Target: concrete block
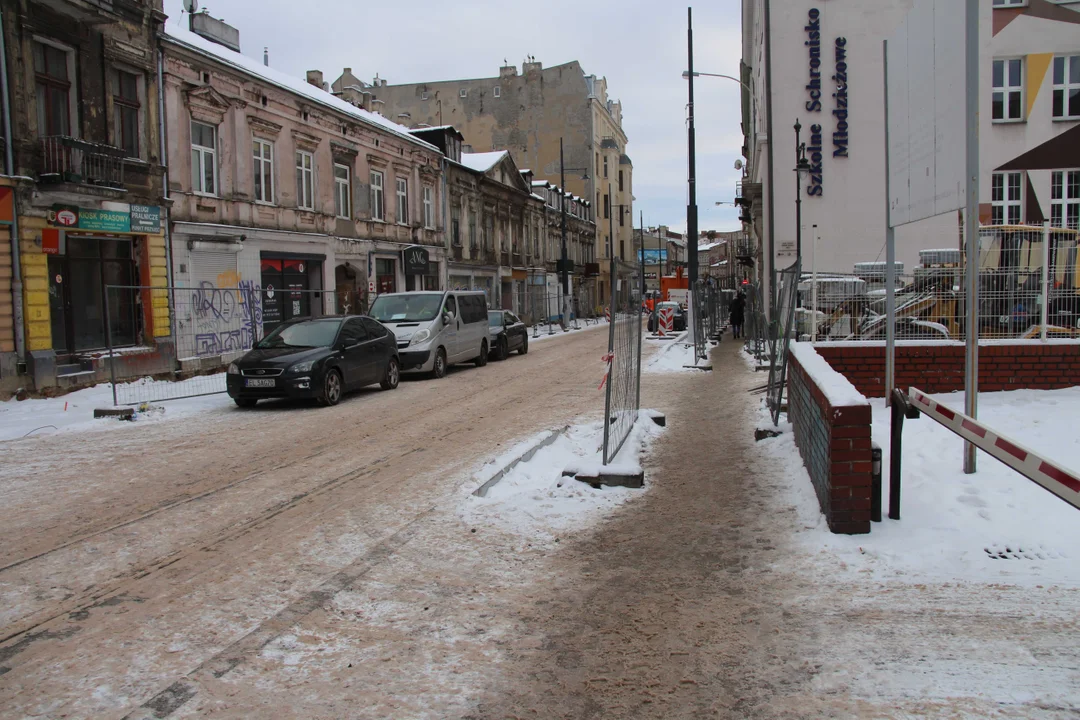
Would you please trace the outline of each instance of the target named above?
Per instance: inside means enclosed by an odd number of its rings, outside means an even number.
[[[603,486],[616,486],[637,489],[644,488],[644,471],[631,473],[616,471],[608,471],[601,468],[599,472],[593,471],[585,473],[568,470],[564,471],[563,475],[588,484],[595,488]]]
[[[94,418],[117,418],[123,420],[134,420],[135,408],[98,408],[94,410]]]

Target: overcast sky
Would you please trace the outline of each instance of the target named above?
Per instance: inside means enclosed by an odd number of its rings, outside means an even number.
[[[607,77],[610,97],[622,101],[629,154],[634,164],[635,225],[641,210],[646,224],[685,228],[687,193],[686,81],[680,77],[687,64],[686,6],[661,0],[547,0],[535,3],[487,0],[380,2],[353,0],[201,0],[199,6],[239,29],[242,53],[261,60],[264,45],[269,47],[270,66],[301,78],[309,68],[321,70],[330,83],[348,66],[356,76],[369,81],[377,74],[392,84],[497,76],[504,59],[520,68],[526,55],[532,55],[546,67],[578,60],[586,72]],[[739,173],[733,166],[742,148],[739,84],[723,78],[699,78],[696,83],[698,200],[701,229],[731,230],[740,228],[735,207],[714,205],[716,201],[732,202]],[[694,7],[695,70],[738,76],[740,52],[740,3],[736,0],[708,0]],[[180,23],[184,0],[164,0],[170,23]]]

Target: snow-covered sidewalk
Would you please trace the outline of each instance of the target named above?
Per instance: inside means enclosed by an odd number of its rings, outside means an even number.
[[[903,443],[901,521],[874,522],[870,536],[840,536],[829,533],[791,432],[760,443],[761,450],[782,463],[791,495],[795,499],[801,525],[795,536],[802,546],[816,555],[823,571],[834,572],[841,566],[847,572],[879,580],[898,579],[913,582],[929,580],[1027,585],[1052,583],[1080,587],[1080,554],[1080,512],[987,454],[979,453],[977,474],[965,475],[962,470],[962,440],[929,417],[905,421]],[[1073,470],[1080,469],[1080,387],[1054,391],[1025,390],[979,394],[979,420]],[[890,411],[881,399],[873,399],[873,440],[883,448],[883,515],[888,512]],[[963,410],[963,392],[933,396],[952,408]]]
[[[644,346],[657,348],[656,352],[652,354],[642,369],[643,373],[658,374],[695,372],[712,367],[711,360],[698,360],[695,356],[695,350],[694,345],[687,342],[688,334],[684,332],[673,340],[663,340],[648,336],[644,337]],[[711,341],[706,343],[709,352],[715,346]]]

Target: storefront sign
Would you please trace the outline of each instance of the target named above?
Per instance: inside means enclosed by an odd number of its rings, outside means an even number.
[[[424,275],[428,273],[429,269],[429,254],[427,249],[419,246],[414,246],[408,248],[403,251],[403,258],[404,270],[406,275]]]
[[[111,232],[130,232],[131,228],[130,219],[130,213],[108,210],[86,209],[80,209],[78,220],[78,229],[88,231]]]
[[[132,232],[143,233],[159,233],[161,230],[161,210],[159,206],[136,205],[132,204],[130,207],[130,227]]]
[[[63,231],[57,228],[44,228],[42,231],[42,252],[45,254],[59,254],[61,249],[61,235]]]
[[[846,38],[840,36],[835,42],[836,72],[833,77],[837,89],[833,96],[836,102],[836,108],[831,112],[836,119],[836,128],[833,134],[833,142],[834,146],[833,157],[848,157],[849,128],[848,117],[848,91],[846,53]]]
[[[807,39],[804,44],[809,48],[809,83],[806,87],[809,98],[805,105],[805,109],[809,112],[820,112],[822,108],[821,98],[822,94],[821,73],[821,42],[820,13],[817,8],[810,8],[808,18],[808,22],[804,29],[807,34]]]
[[[77,227],[79,222],[79,208],[74,206],[58,205],[54,205],[52,209],[48,212],[47,219],[50,224],[66,227]]]

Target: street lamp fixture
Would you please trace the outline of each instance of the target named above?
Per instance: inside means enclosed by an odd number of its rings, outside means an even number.
[[[797,181],[796,206],[796,255],[797,261],[801,262],[801,231],[802,227],[801,216],[801,190],[803,182],[810,172],[811,167],[806,158],[806,149],[805,144],[801,142],[801,123],[797,119],[794,126],[795,134],[796,162],[795,170]]]

